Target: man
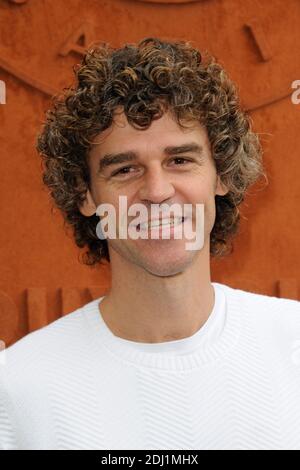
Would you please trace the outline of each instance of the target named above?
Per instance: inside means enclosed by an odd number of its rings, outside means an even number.
[[[300,302],[255,294],[211,282],[210,256],[220,256],[227,252],[230,239],[237,231],[240,205],[248,187],[262,175],[261,151],[257,136],[252,132],[247,115],[241,110],[236,89],[221,67],[210,57],[204,58],[188,43],[147,38],[137,44],[115,50],[104,44],[90,50],[77,70],[77,84],[50,111],[37,145],[45,164],[44,181],[74,232],[77,245],[88,247],[85,262],[93,266],[103,260],[110,261],[112,281],[109,293],[18,341],[6,351],[6,364],[1,370],[0,446],[9,449],[300,449],[300,368],[299,353],[300,327]],[[147,210],[147,216],[136,220],[130,213],[124,227],[131,225],[141,237],[119,236],[124,223],[121,206],[122,196],[130,209],[137,203]],[[202,243],[197,248],[187,249],[188,237],[185,231],[176,239],[175,232],[187,226],[197,234],[202,231]],[[115,209],[116,217],[106,219],[117,235],[104,230],[102,206]],[[192,208],[188,216],[168,213],[167,208],[174,206]],[[197,206],[203,207],[204,224],[199,223]],[[155,215],[151,211],[153,207],[164,210]]]

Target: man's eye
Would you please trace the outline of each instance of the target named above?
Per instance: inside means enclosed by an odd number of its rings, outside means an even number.
[[[112,176],[115,176],[120,174],[120,175],[129,173],[128,169],[129,170],[133,168],[134,167],[128,166],[126,167],[121,168],[116,171],[112,173]]]
[[[180,164],[185,163],[190,163],[191,161],[183,157],[176,157],[172,159],[174,160],[172,161],[175,161]]]

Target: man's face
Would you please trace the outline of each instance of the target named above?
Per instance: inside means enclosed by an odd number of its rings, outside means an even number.
[[[150,221],[151,215],[151,204],[179,204],[183,209],[185,203],[194,206],[200,203],[204,205],[204,246],[199,250],[186,250],[187,238],[176,239],[171,235],[169,239],[158,238],[154,239],[149,238],[145,239],[109,239],[108,244],[111,262],[117,257],[121,257],[123,261],[133,264],[157,276],[173,275],[183,271],[199,256],[200,251],[205,250],[209,254],[209,237],[215,221],[215,194],[224,195],[227,191],[217,176],[210,149],[210,145],[206,130],[196,121],[189,125],[188,129],[180,128],[168,110],[159,120],[154,120],[147,130],[138,130],[130,126],[121,108],[112,126],[97,137],[89,155],[89,163],[91,179],[91,189],[87,195],[87,199],[80,209],[83,215],[92,215],[100,204],[107,203],[112,204],[116,210],[118,226],[119,196],[126,196],[128,209],[132,204],[140,203],[147,207]],[[111,162],[112,154],[130,153],[131,159],[116,163],[103,165],[104,160]],[[195,231],[195,211],[193,210],[192,226]],[[135,217],[128,217],[128,223]]]

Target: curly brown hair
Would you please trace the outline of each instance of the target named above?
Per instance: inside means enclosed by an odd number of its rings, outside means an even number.
[[[112,124],[115,109],[121,105],[130,124],[137,129],[147,129],[154,119],[159,119],[167,108],[171,110],[178,124],[184,127],[184,121],[196,120],[206,127],[217,172],[229,191],[225,196],[215,196],[216,208],[216,219],[210,235],[210,252],[212,256],[222,256],[232,250],[230,240],[237,231],[240,220],[239,205],[244,200],[246,189],[263,175],[262,152],[258,137],[251,129],[250,117],[241,108],[236,86],[228,77],[222,66],[207,52],[202,54],[187,41],[170,41],[149,37],[136,44],[126,44],[121,48],[115,48],[104,42],[94,44],[86,53],[81,63],[74,67],[76,85],[64,89],[62,94],[55,97],[53,107],[46,114],[46,121],[37,139],[37,148],[42,157],[44,165],[43,182],[48,187],[57,207],[62,211],[65,223],[71,225],[77,246],[89,248],[83,255],[83,262],[91,266],[109,259],[107,241],[97,238],[96,226],[100,218],[95,214],[89,217],[82,215],[79,209],[90,186],[88,155],[93,139]]]

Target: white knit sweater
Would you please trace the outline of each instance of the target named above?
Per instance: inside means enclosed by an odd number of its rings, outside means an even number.
[[[161,343],[141,343],[129,341],[115,336],[104,322],[98,307],[101,297],[43,328],[28,335],[0,354],[0,449],[145,449],[149,450],[246,449],[300,449],[300,302],[255,294],[232,288],[221,283],[213,283],[216,295],[214,308],[204,326],[193,335],[185,339]]]

